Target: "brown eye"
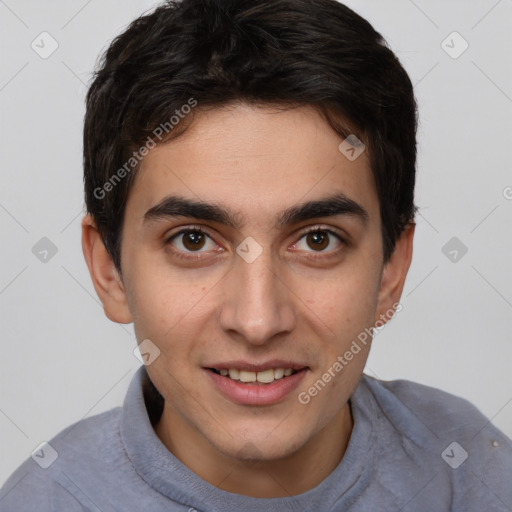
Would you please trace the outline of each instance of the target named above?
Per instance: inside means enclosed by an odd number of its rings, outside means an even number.
[[[329,244],[329,237],[327,233],[320,231],[308,233],[306,237],[306,241],[308,245],[311,249],[318,250],[322,250],[326,248]]]
[[[186,229],[188,230],[183,230],[171,237],[168,242],[179,251],[187,253],[194,252],[205,252],[208,250],[215,249],[216,245],[215,243],[207,233],[197,229]]]
[[[295,249],[306,252],[317,252],[328,253],[332,252],[340,246],[344,241],[338,234],[328,229],[313,229],[308,232],[304,233],[294,245]]]
[[[189,232],[184,234],[182,240],[183,245],[187,250],[194,251],[203,248],[206,239],[204,233],[194,232]]]

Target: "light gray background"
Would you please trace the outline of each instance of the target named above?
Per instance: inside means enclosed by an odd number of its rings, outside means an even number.
[[[140,363],[133,354],[136,343],[131,326],[112,324],[104,315],[89,278],[80,245],[80,220],[83,209],[81,154],[85,91],[98,54],[131,20],[156,3],[142,0],[76,0],[70,1],[0,0],[0,69],[1,157],[0,221],[2,233],[0,277],[2,348],[0,366],[0,483],[39,445],[73,422],[121,404],[131,376]],[[402,300],[403,310],[376,338],[366,371],[383,379],[408,378],[466,397],[512,438],[512,228],[512,175],[510,165],[512,110],[511,60],[512,40],[512,0],[359,0],[346,3],[372,22],[395,50],[414,81],[420,108],[419,155],[417,193],[418,215],[414,257]],[[42,59],[30,46],[43,30],[49,32],[60,46],[48,59]],[[455,60],[440,45],[455,30],[469,43],[469,48]],[[48,237],[59,251],[44,264],[31,250],[42,237]],[[469,251],[453,263],[441,250],[455,236]],[[452,55],[461,51],[463,42],[452,35],[446,42]]]

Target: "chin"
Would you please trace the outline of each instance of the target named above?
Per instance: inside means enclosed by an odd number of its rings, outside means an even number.
[[[268,434],[260,432],[256,433],[246,432],[244,438],[237,438],[236,440],[229,438],[226,443],[217,444],[210,440],[217,450],[230,458],[244,462],[249,463],[280,460],[292,455],[305,444],[307,440],[292,440],[289,432],[280,436],[273,436],[270,438]]]

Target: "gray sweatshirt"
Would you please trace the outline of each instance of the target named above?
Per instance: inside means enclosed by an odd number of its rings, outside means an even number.
[[[157,437],[152,426],[161,411],[161,398],[149,380],[145,367],[141,367],[133,377],[123,406],[77,422],[54,437],[14,472],[0,491],[0,512],[50,511],[141,512],[283,512],[287,511],[354,512],[408,511],[413,512],[512,512],[512,442],[467,401],[432,388],[402,380],[385,382],[364,375],[350,400],[355,425],[345,455],[334,471],[316,487],[302,494],[284,498],[262,499],[225,492],[204,481],[173,456]]]

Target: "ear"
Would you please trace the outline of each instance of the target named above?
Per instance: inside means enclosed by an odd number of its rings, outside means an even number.
[[[380,287],[379,291],[375,322],[379,321],[382,326],[386,322],[393,316],[389,313],[394,310],[401,297],[405,281],[410,265],[412,258],[415,223],[410,222],[400,236],[395,245],[395,248],[390,258],[383,268]]]
[[[103,305],[106,316],[114,322],[121,323],[132,323],[132,316],[129,309],[124,285],[110,255],[105,247],[91,215],[86,215],[82,221],[82,247],[85,259],[97,294]]]

